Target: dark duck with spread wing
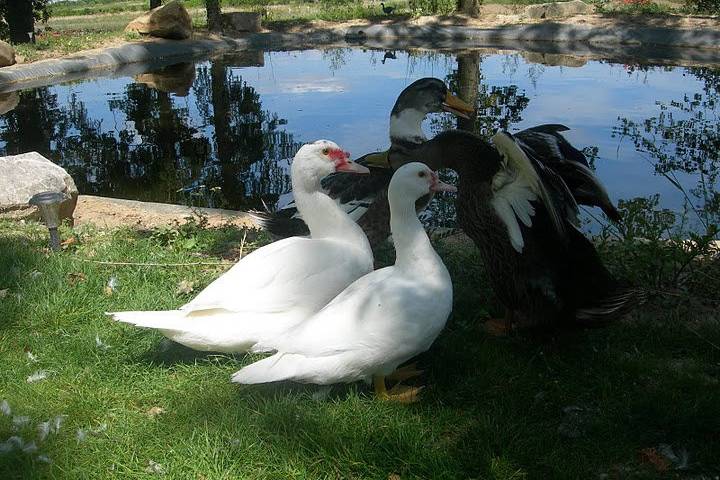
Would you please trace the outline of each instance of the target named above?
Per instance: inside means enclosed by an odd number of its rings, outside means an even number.
[[[420,148],[417,154],[432,156],[442,152],[446,166],[456,171],[459,177],[456,207],[459,224],[479,248],[494,292],[507,309],[505,322],[493,322],[496,330],[507,331],[511,325],[540,326],[571,324],[591,326],[604,324],[626,313],[644,300],[644,292],[635,289],[622,287],[603,265],[593,245],[579,230],[577,201],[571,183],[583,193],[583,203],[601,206],[611,218],[619,216],[598,180],[581,168],[569,167],[569,181],[553,169],[556,162],[573,162],[567,158],[545,156],[543,161],[533,155],[537,150],[528,149],[521,139],[500,131],[489,143],[465,131],[449,131],[440,134]]]

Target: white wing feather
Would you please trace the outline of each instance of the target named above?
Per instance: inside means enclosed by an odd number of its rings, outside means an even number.
[[[512,246],[517,252],[522,252],[524,245],[524,241],[518,219],[527,227],[532,227],[532,218],[535,214],[535,208],[531,202],[541,200],[557,229],[562,232],[562,221],[558,214],[542,181],[530,160],[513,139],[503,132],[498,132],[492,138],[493,143],[503,159],[500,170],[492,180],[493,197],[492,204],[497,214],[506,225]]]

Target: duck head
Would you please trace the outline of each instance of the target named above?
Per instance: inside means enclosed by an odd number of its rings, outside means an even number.
[[[334,142],[327,140],[319,140],[303,145],[298,151],[294,157],[291,169],[294,182],[296,177],[304,178],[306,182],[310,182],[320,184],[321,179],[335,172],[346,172],[362,174],[369,173],[369,169],[352,161],[349,152],[345,151]]]
[[[400,141],[418,143],[426,142],[426,138],[422,130],[421,125],[426,115],[430,113],[446,111],[467,119],[474,112],[474,108],[451,93],[443,81],[436,78],[422,78],[412,83],[401,92],[391,112],[390,125],[390,137],[392,144]]]
[[[415,201],[420,198],[431,193],[443,191],[456,192],[456,187],[445,183],[440,180],[436,172],[432,171],[427,165],[417,162],[411,162],[400,167],[394,174],[391,180],[389,188],[390,196],[396,198],[401,197],[414,205]]]

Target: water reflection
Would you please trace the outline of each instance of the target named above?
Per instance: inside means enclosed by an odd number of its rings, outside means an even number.
[[[687,205],[706,229],[711,225],[720,225],[720,195],[717,190],[720,170],[720,121],[717,110],[720,99],[720,70],[703,67],[690,67],[686,72],[703,82],[702,90],[691,94],[686,93],[668,101],[658,101],[656,114],[640,121],[620,116],[613,133],[621,137],[629,137],[636,148],[652,166],[654,172],[662,176],[682,194]],[[694,186],[680,180],[680,174],[691,175],[696,181]]]
[[[230,208],[261,208],[263,200],[270,204],[289,187],[288,162],[301,142],[331,137],[357,156],[388,147],[388,113],[399,91],[419,77],[432,76],[446,80],[454,92],[477,106],[478,117],[468,122],[445,115],[433,115],[425,126],[429,135],[448,128],[466,128],[488,137],[501,127],[514,131],[541,123],[564,123],[571,128],[567,138],[579,148],[586,148],[614,199],[660,194],[663,207],[679,210],[689,197],[700,211],[715,206],[715,218],[704,217],[703,222],[717,221],[718,138],[717,106],[720,71],[708,68],[644,67],[619,65],[554,54],[498,54],[485,51],[443,52],[340,49],[266,53],[248,50],[197,64],[185,62],[126,78],[91,80],[0,95],[0,154],[12,154],[36,150],[67,168],[83,193],[166,202],[179,202]],[[438,203],[434,223],[453,224],[452,206]]]

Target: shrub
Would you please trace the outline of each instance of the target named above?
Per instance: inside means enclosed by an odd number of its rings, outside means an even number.
[[[686,4],[688,9],[693,13],[706,14],[720,14],[720,0],[686,0]]]

